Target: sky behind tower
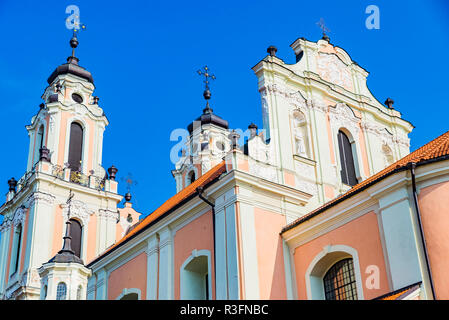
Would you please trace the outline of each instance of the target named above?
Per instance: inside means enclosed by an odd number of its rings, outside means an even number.
[[[389,96],[395,101],[394,107],[416,127],[410,135],[412,151],[448,130],[449,107],[446,96],[448,83],[449,65],[446,58],[449,47],[449,0],[372,1],[234,1],[22,1],[0,0],[0,90],[4,118],[0,131],[3,143],[0,164],[0,193],[7,194],[7,179],[14,176],[17,180],[25,173],[29,142],[25,126],[38,111],[48,75],[71,54],[69,43],[72,32],[65,27],[66,7],[73,4],[80,8],[80,20],[88,27],[78,36],[79,44],[76,53],[81,65],[92,73],[99,102],[110,122],[104,134],[103,165],[106,169],[113,163],[118,169],[119,193],[125,194],[126,186],[121,179],[130,173],[137,182],[131,189],[135,209],[147,215],[177,191],[171,172],[175,165],[170,161],[170,150],[177,142],[169,140],[173,129],[184,128],[200,115],[205,105],[202,95],[204,82],[195,71],[207,64],[217,78],[211,85],[211,106],[216,114],[229,121],[230,127],[245,129],[252,121],[262,128],[260,97],[257,88],[257,79],[251,68],[267,55],[266,48],[274,44],[278,49],[277,55],[287,63],[295,63],[294,51],[288,46],[300,36],[316,42],[322,35],[317,23],[322,17],[328,26],[331,43],[345,49],[355,61],[369,72],[368,86],[375,97],[382,103]],[[380,29],[366,29],[365,22],[368,16],[365,12],[367,5],[376,5],[380,11]]]

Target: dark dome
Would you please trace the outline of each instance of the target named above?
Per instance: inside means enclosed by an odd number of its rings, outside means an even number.
[[[202,115],[195,120],[194,122],[196,121],[200,121],[202,126],[206,124],[211,124],[224,128],[224,129],[228,129],[228,121],[225,120],[218,116],[213,113],[211,109],[205,109]],[[189,124],[187,128],[190,134],[193,132],[193,122]]]
[[[92,83],[94,82],[91,73],[82,67],[78,65],[78,58],[74,57],[69,57],[67,60],[68,62],[57,67],[50,76],[47,80],[48,84],[51,84],[57,76],[65,74],[71,74],[82,78]]]

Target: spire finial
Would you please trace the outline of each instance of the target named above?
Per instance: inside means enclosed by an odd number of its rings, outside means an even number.
[[[72,250],[71,245],[71,241],[72,237],[70,235],[70,229],[71,225],[70,216],[71,203],[72,199],[74,196],[74,194],[70,188],[69,196],[66,202],[68,206],[68,215],[66,223],[66,233],[64,237],[63,248],[57,253],[61,254],[65,252],[68,253],[73,254],[76,253]]]
[[[205,98],[206,102],[206,107],[203,111],[204,114],[213,112],[209,105],[209,101],[211,97],[211,93],[209,87],[209,82],[210,84],[209,78],[213,80],[217,79],[216,78],[215,75],[214,75],[210,73],[210,69],[206,66],[203,67],[203,70],[198,70],[197,72],[200,76],[204,76],[205,78],[204,82],[205,84],[205,89],[203,93],[203,97]]]
[[[326,32],[330,32],[330,29],[326,27],[325,22],[323,18],[320,18],[320,21],[316,23],[322,30],[323,35],[322,38],[322,39],[327,41],[328,43],[330,40],[330,39]]]
[[[72,49],[72,55],[66,60],[70,63],[74,64],[78,64],[79,59],[75,56],[75,50],[79,44],[79,42],[77,38],[77,34],[79,31],[80,30],[84,30],[86,29],[86,25],[84,24],[81,24],[75,25],[72,30],[72,37],[69,43]],[[78,26],[81,28],[79,30],[77,27]]]

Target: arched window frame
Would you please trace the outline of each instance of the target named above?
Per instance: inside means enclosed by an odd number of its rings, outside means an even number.
[[[87,172],[88,164],[88,154],[87,150],[89,150],[89,143],[90,129],[85,120],[77,116],[75,116],[67,120],[66,132],[64,152],[64,164],[68,162],[69,153],[70,139],[71,123],[75,122],[82,126],[83,132],[82,153],[81,157],[82,161],[82,172],[85,173]]]
[[[33,167],[38,161],[39,163],[40,153],[40,148],[42,148],[45,144],[45,139],[46,129],[45,124],[41,123],[36,126],[36,129],[37,127],[34,148],[34,154]]]
[[[356,284],[358,300],[364,300],[363,290],[363,286],[358,253],[354,248],[344,245],[329,245],[324,247],[322,251],[316,255],[309,265],[306,271],[305,276],[307,294],[308,300],[325,300],[324,286],[323,279],[328,270],[337,262],[346,258],[352,258],[353,260],[354,272],[356,280]]]
[[[192,260],[201,256],[207,256],[208,270],[207,276],[208,284],[208,300],[212,300],[212,275],[211,254],[209,250],[198,250],[194,249],[189,257],[184,261],[179,270],[180,274],[180,299],[185,299],[186,294],[185,275],[185,268]]]
[[[85,231],[84,233],[84,231],[83,222],[79,219],[75,217],[72,217],[68,220],[72,222],[71,227],[71,233],[73,229],[73,222],[79,223],[79,224],[81,228],[81,235],[79,240],[80,242],[80,253],[79,257],[82,259],[85,250],[84,250],[83,246],[84,242],[83,241]],[[72,237],[72,249],[75,241]]]
[[[87,242],[88,226],[89,220],[88,215],[93,213],[89,213],[83,218],[77,215],[77,212],[72,211],[70,219],[73,219],[80,223],[82,231],[81,234],[81,247],[80,258],[85,261],[87,256],[86,257],[87,247]],[[62,233],[63,234],[65,234],[66,230],[66,226],[68,209],[64,208],[62,213],[63,217],[63,223],[61,227]],[[63,239],[61,239],[61,246],[63,246]],[[72,202],[72,203],[76,201],[76,200]]]
[[[133,294],[137,294],[138,298],[138,300],[141,300],[141,290],[137,288],[124,288],[122,292],[117,296],[116,300],[122,300],[126,295]]]
[[[341,131],[348,139],[351,147],[352,156],[352,160],[354,165],[355,172],[356,184],[362,181],[362,180],[359,163],[358,150],[358,144],[356,140],[354,138],[350,131],[345,128],[340,128],[337,132],[337,148],[336,148],[339,167],[338,173],[341,173],[343,165],[341,161],[339,135]],[[342,181],[345,185],[350,185],[346,183],[345,183]],[[341,175],[340,178],[341,180]]]
[[[350,140],[353,154],[356,177],[359,182],[367,178],[364,174],[362,159],[361,144],[359,135],[361,130],[360,125],[361,120],[347,104],[343,103],[337,103],[335,106],[329,105],[329,118],[331,130],[331,139],[330,143],[332,144],[334,152],[334,158],[336,169],[336,173],[339,180],[341,167],[338,140],[338,132],[341,131],[345,133]]]
[[[57,284],[56,293],[56,300],[63,300],[67,300],[67,284],[64,282],[62,281]],[[65,290],[63,291],[62,292],[62,287]],[[60,295],[61,293],[61,297]],[[62,294],[63,292],[63,295]],[[62,298],[63,296],[63,299]]]
[[[191,184],[190,177],[190,175],[193,171],[195,175],[195,179],[196,181],[199,177],[197,168],[194,166],[189,166],[191,167],[187,168],[186,173],[184,179],[184,188]]]
[[[23,235],[23,228],[22,223],[18,223],[14,228],[14,233],[11,253],[10,266],[10,276],[16,275],[20,267],[21,251],[22,247]]]

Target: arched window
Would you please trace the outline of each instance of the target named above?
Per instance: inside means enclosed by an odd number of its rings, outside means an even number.
[[[128,294],[127,294],[120,298],[120,300],[138,300],[138,294],[136,293],[130,293]]]
[[[45,285],[43,289],[42,300],[45,300],[47,296],[47,285]]]
[[[34,163],[37,163],[39,160],[40,152],[40,148],[42,148],[44,139],[44,127],[42,124],[37,132],[37,133],[35,141],[34,156]]]
[[[353,263],[353,259],[351,258],[340,260],[340,261],[336,263],[328,270],[323,279],[324,284],[325,298],[327,300],[357,300],[357,295],[356,282]]]
[[[79,285],[77,291],[77,300],[82,300],[82,287],[83,286]]]
[[[82,227],[80,223],[75,219],[70,219],[71,224],[70,227],[71,245],[72,249],[75,253],[76,256],[81,257],[82,237]]]
[[[338,141],[340,157],[341,171],[341,178],[343,183],[352,186],[356,185],[358,182],[356,176],[354,160],[351,143],[349,139],[345,133],[339,130],[338,135]]]
[[[73,122],[71,123],[70,134],[69,149],[68,160],[69,166],[72,171],[81,171],[82,152],[83,140],[83,128],[79,123]]]
[[[67,290],[66,285],[64,282],[60,282],[59,284],[58,282],[57,289],[56,300],[66,300],[66,294]]]
[[[13,243],[13,252],[11,264],[11,270],[10,275],[14,274],[18,269],[20,256],[21,247],[22,229],[22,225],[18,224],[20,225],[16,226],[15,231]]]
[[[196,300],[209,300],[211,296],[210,290],[209,266],[208,261],[209,257],[205,255],[201,255],[189,260],[191,261],[187,260],[185,266],[181,267],[181,299]]]
[[[195,180],[195,173],[193,170],[189,172],[187,178],[187,182],[186,186],[194,182]]]

